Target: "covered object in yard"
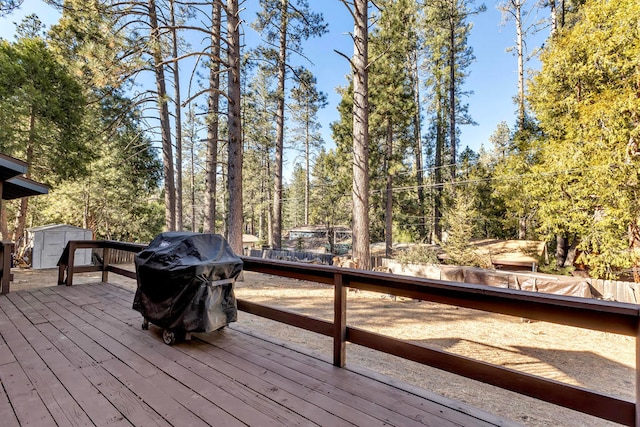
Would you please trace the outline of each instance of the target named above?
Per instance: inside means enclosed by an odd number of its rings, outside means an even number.
[[[150,322],[164,329],[164,341],[169,344],[175,340],[174,333],[209,332],[225,326],[237,319],[237,305],[233,289],[235,281],[241,272],[243,264],[241,259],[236,255],[223,237],[216,234],[203,234],[187,232],[166,232],[157,236],[146,249],[137,254],[135,258],[138,286],[132,307],[144,316],[143,329]]]

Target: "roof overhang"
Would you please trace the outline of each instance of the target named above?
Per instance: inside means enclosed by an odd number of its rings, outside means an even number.
[[[27,163],[6,155],[0,153],[0,181],[5,181],[11,178],[27,173]]]
[[[2,200],[9,200],[38,195],[47,194],[49,190],[47,186],[33,180],[19,176],[16,176],[3,182],[2,184]]]

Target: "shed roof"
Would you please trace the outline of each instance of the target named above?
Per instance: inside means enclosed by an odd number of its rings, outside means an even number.
[[[242,239],[243,243],[255,243],[259,241],[260,240],[257,236],[249,234],[243,234],[243,235]]]
[[[34,232],[52,230],[60,228],[79,230],[86,231],[91,231],[91,230],[80,227],[75,226],[66,224],[46,224],[48,225],[44,225],[30,228],[26,229],[30,232]]]

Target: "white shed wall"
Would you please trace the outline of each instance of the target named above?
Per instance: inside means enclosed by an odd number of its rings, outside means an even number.
[[[28,230],[32,241],[32,269],[38,269],[55,268],[60,257],[67,243],[71,240],[92,240],[92,234],[91,230],[65,225],[39,227]],[[92,253],[92,249],[78,249],[75,254],[74,265],[78,266],[91,264]]]

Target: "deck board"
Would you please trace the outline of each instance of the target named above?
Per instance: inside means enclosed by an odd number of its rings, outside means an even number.
[[[307,426],[316,425],[339,426],[420,426],[483,426],[515,424],[443,397],[392,386],[372,376],[333,366],[327,362],[235,326],[207,334],[194,334],[194,339],[169,347],[162,342],[160,328],[140,329],[142,317],[132,309],[133,290],[118,285],[103,283],[30,289],[0,296],[0,417],[2,425],[191,426]]]

